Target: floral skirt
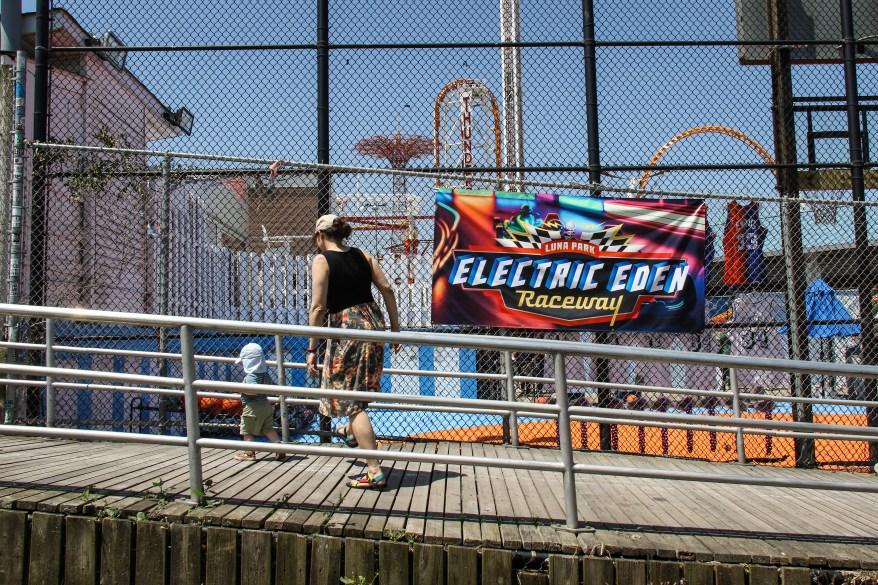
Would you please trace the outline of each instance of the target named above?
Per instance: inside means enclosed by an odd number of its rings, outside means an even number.
[[[328,342],[323,365],[320,387],[324,389],[380,392],[380,382],[383,371],[384,359],[384,344],[343,339],[335,339]],[[369,330],[382,330],[386,328],[383,316],[377,304],[373,302],[354,306],[329,315],[328,327]],[[369,402],[322,398],[320,408],[321,414],[335,418],[351,416],[366,409]]]

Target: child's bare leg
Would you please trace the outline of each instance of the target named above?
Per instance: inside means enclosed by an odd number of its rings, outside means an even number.
[[[246,450],[246,449],[237,453],[235,456],[236,459],[241,459],[242,456],[248,459],[252,459],[255,455],[255,451],[251,450]],[[244,441],[253,441],[254,437],[253,435],[245,434],[242,437]]]

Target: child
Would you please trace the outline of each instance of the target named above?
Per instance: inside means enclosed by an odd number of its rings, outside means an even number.
[[[279,442],[279,436],[273,428],[274,406],[269,402],[266,394],[249,394],[241,392],[241,397],[243,408],[240,426],[240,432],[245,441],[253,441],[255,436],[265,436],[272,442]],[[242,348],[236,363],[241,364],[246,374],[243,383],[248,384],[271,384],[261,346],[255,343],[249,343]],[[240,451],[235,453],[234,458],[241,461],[254,461],[256,457],[255,451]],[[276,460],[282,460],[287,456],[282,453],[276,453]]]

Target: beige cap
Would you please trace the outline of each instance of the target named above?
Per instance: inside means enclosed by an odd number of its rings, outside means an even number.
[[[335,219],[337,219],[338,216],[334,214],[326,214],[317,219],[315,227],[316,231],[324,231],[331,228]]]

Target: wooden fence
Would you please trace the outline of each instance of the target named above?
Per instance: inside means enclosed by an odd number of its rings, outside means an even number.
[[[811,585],[813,572],[807,568],[611,558],[594,556],[518,554],[512,551],[384,540],[380,541],[268,531],[106,518],[102,519],[46,513],[0,510],[0,547],[5,561],[0,564],[0,585],[166,585],[338,585],[343,582],[358,585],[614,585],[680,584],[697,585]],[[842,574],[822,575],[831,581]]]
[[[175,205],[171,214],[168,267],[169,273],[168,305],[169,313],[174,315],[307,325],[310,302],[310,268],[313,256],[295,256],[280,248],[270,248],[265,253],[239,252],[218,245],[217,225],[196,200],[184,200]],[[396,290],[402,327],[430,326],[431,280],[431,256],[427,254],[408,255],[389,254],[380,259],[381,267]],[[162,260],[156,256],[159,266]]]

